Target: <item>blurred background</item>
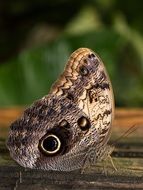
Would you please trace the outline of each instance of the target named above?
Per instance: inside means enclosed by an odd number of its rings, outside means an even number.
[[[62,71],[69,56],[74,50],[80,47],[87,47],[93,49],[102,59],[109,73],[112,83],[117,107],[143,107],[143,20],[143,1],[128,0],[124,1],[116,0],[55,0],[33,0],[27,1],[23,0],[3,1],[1,0],[0,5],[0,107],[8,107],[28,105],[35,100],[40,98],[48,93],[51,85]]]

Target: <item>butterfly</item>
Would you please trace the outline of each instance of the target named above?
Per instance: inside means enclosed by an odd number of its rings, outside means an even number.
[[[87,48],[79,48],[71,54],[63,72],[52,86],[49,92],[49,94],[36,101],[28,108],[24,112],[20,118],[11,124],[9,134],[7,141],[7,146],[10,152],[11,157],[23,167],[31,168],[35,168],[47,170],[70,171],[83,168],[86,164],[95,164],[99,161],[104,159],[111,150],[107,144],[110,137],[112,123],[114,116],[114,100],[111,82],[102,61],[97,54],[96,54],[91,50]]]

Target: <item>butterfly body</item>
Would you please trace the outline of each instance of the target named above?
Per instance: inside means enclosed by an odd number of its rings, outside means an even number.
[[[82,168],[87,158],[87,152],[89,156],[93,150],[97,156],[95,162],[99,160],[102,156],[99,156],[100,151],[102,155],[104,155],[104,149],[102,152],[102,147],[106,147],[107,142],[109,138],[114,112],[114,106],[112,88],[109,78],[101,60],[93,51],[87,48],[80,48],[71,55],[63,73],[51,88],[49,94],[36,102],[25,111],[21,118],[14,122],[11,126],[9,136],[7,141],[7,145],[11,155],[21,166],[32,168],[38,168],[48,170],[55,170],[70,171],[75,169]]]

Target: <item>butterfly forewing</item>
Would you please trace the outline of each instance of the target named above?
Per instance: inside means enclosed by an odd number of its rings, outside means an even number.
[[[60,94],[66,96],[73,102],[85,113],[89,116],[92,122],[93,128],[89,131],[92,133],[88,135],[91,137],[91,144],[96,143],[94,139],[95,130],[97,130],[100,136],[99,142],[104,144],[108,141],[110,134],[111,127],[114,116],[114,99],[113,95],[112,86],[109,77],[101,59],[91,50],[87,48],[81,48],[72,53],[67,63],[64,71],[62,75],[56,82],[51,89],[50,93],[55,93],[56,95]],[[87,133],[84,137],[87,138]]]

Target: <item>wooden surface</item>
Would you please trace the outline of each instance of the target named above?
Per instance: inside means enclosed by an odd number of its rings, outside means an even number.
[[[132,126],[136,124],[138,127],[136,130],[126,137],[122,137],[115,145],[115,150],[112,155],[113,162],[117,169],[117,171],[115,171],[111,164],[110,160],[106,160],[105,163],[98,163],[97,165],[87,169],[82,175],[80,171],[66,172],[56,172],[35,170],[25,169],[17,165],[10,157],[5,145],[5,140],[8,133],[8,128],[11,122],[17,118],[23,111],[20,107],[15,109],[1,109],[0,112],[0,190],[18,189],[19,190],[40,190],[75,189],[73,190],[80,189],[105,189],[143,189],[143,109],[117,109],[111,137],[110,143],[114,142],[118,138],[126,131]]]

